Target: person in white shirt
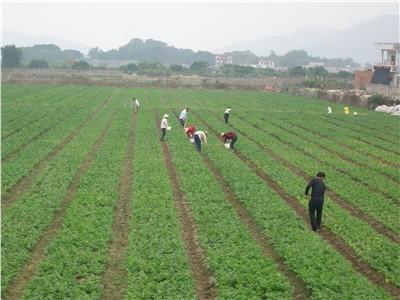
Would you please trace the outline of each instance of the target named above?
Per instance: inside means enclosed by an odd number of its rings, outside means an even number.
[[[169,125],[168,124],[168,120],[167,120],[169,116],[168,114],[164,114],[163,118],[162,118],[160,126],[161,130],[161,134],[160,141],[163,141],[166,134],[167,129]]]
[[[134,106],[135,113],[137,113],[139,109],[140,105],[140,104],[137,98],[135,96],[134,101],[135,99]]]
[[[180,123],[182,127],[186,127],[185,126],[187,119],[187,113],[189,110],[189,109],[187,106],[185,109],[181,111],[179,118]]]
[[[230,115],[231,109],[228,105],[228,108],[225,110],[224,115],[225,124],[228,124],[229,117]]]
[[[201,146],[202,142],[207,143],[207,138],[208,132],[206,131],[196,131],[194,134],[194,141],[195,147],[197,151],[201,151]]]
[[[332,109],[329,105],[328,108],[328,109],[327,113],[330,114],[332,113]]]

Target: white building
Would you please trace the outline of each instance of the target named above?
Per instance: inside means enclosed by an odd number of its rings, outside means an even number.
[[[215,69],[218,69],[224,65],[229,64],[233,64],[233,60],[231,55],[226,55],[224,54],[218,55],[219,54],[215,55]]]
[[[395,86],[400,86],[400,43],[374,43],[374,47],[380,52],[379,62],[374,65],[374,69],[380,68],[384,68],[388,70],[390,74],[391,80],[390,85]]]

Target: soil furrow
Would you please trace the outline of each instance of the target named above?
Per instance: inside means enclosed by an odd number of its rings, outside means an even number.
[[[114,220],[112,230],[112,235],[109,246],[105,272],[102,279],[103,284],[102,299],[122,299],[125,293],[126,279],[126,272],[123,267],[123,259],[125,255],[128,244],[129,226],[129,222],[131,214],[131,204],[133,173],[132,175],[133,157],[133,149],[135,141],[135,132],[136,118],[132,109],[132,118],[128,144],[124,161],[123,162],[123,168],[119,183],[118,196],[117,202],[114,210]]]
[[[380,190],[373,186],[350,174],[343,170],[338,168],[330,163],[321,160],[317,157],[305,151],[299,147],[294,144],[287,141],[272,133],[270,133],[257,125],[246,121],[246,122],[256,129],[257,129],[270,135],[282,143],[287,145],[295,149],[305,155],[322,164],[326,164],[332,168],[336,171],[349,177],[364,187],[371,192],[379,193],[380,194],[387,199],[388,199],[393,203],[400,206],[399,200],[387,193]],[[283,128],[271,122],[271,124],[277,126],[283,130],[287,132],[292,133],[288,130]],[[311,143],[315,143],[312,140],[304,137],[301,137],[305,140]],[[245,121],[243,117],[237,117],[241,120]],[[319,143],[315,145],[320,146]],[[325,148],[321,146],[321,148]],[[382,175],[384,174],[379,173]]]
[[[161,142],[165,165],[168,171],[169,177],[173,191],[173,196],[175,201],[175,205],[179,216],[179,221],[181,225],[182,235],[192,274],[194,278],[196,288],[197,298],[201,300],[206,299],[217,299],[215,284],[212,281],[212,273],[208,268],[205,261],[204,255],[197,237],[197,232],[196,225],[189,206],[186,201],[185,196],[181,188],[175,166],[172,161],[172,160],[168,145],[166,142]],[[156,113],[155,126],[159,129],[160,119]]]
[[[351,151],[353,151],[359,153],[359,154],[371,157],[388,166],[395,167],[393,168],[398,168],[400,165],[390,161],[388,161],[377,156],[372,154],[363,152],[364,151],[349,146],[345,144],[335,140],[324,134],[321,134],[320,132],[312,130],[303,126],[297,124],[291,123],[289,123],[290,125],[306,131],[319,136],[337,144]],[[393,177],[387,174],[381,173],[383,175],[394,181],[398,181]],[[261,120],[265,121],[267,120],[263,119]]]
[[[373,283],[385,288],[389,293],[395,297],[400,296],[400,289],[393,284],[386,281],[385,277],[382,273],[377,271],[372,268],[357,255],[350,246],[348,246],[344,240],[325,227],[316,233],[318,234],[336,250],[350,262],[355,270],[364,276]],[[303,206],[298,201],[282,190],[278,183],[272,179],[253,162],[240,152],[237,150],[233,153],[251,169],[260,178],[285,201],[296,213],[300,217],[307,223],[309,223],[309,218]],[[219,138],[219,134],[213,127],[200,117],[198,117],[209,129],[211,131]]]
[[[4,299],[20,299],[26,287],[37,272],[39,267],[46,255],[46,249],[49,243],[55,236],[61,228],[65,214],[67,210],[74,198],[80,182],[81,177],[86,173],[104,141],[109,130],[117,114],[118,110],[115,110],[107,124],[94,144],[72,179],[67,192],[60,206],[56,211],[52,221],[43,232],[32,250],[30,257],[21,270],[10,284],[8,288],[4,293]]]
[[[36,177],[45,169],[49,162],[63,150],[66,145],[72,141],[79,133],[95,116],[99,111],[107,105],[111,99],[110,97],[99,105],[93,113],[89,116],[76,128],[58,145],[44,158],[35,164],[27,175],[22,178],[14,185],[8,190],[4,196],[2,194],[2,199],[1,203],[2,213],[3,214],[7,207],[13,203],[24,191],[30,187]]]
[[[225,195],[225,198],[231,203],[242,223],[246,226],[252,237],[262,249],[264,255],[272,259],[276,264],[278,271],[284,274],[294,288],[293,295],[293,299],[310,299],[311,295],[311,291],[306,286],[303,280],[302,280],[288,267],[283,258],[278,255],[268,240],[268,237],[263,232],[259,225],[255,222],[250,213],[240,202],[240,201],[230,189],[228,183],[224,180],[222,175],[210,159],[206,155],[201,155],[204,161],[213,174],[216,180],[220,185]]]

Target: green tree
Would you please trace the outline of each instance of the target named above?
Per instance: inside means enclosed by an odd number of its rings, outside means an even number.
[[[2,67],[7,68],[16,68],[20,67],[22,59],[23,54],[21,49],[16,47],[15,45],[7,45],[1,48],[2,62]]]
[[[40,69],[49,68],[48,62],[46,60],[38,59],[32,59],[28,67],[31,68],[38,68]]]
[[[91,66],[90,65],[88,62],[81,60],[82,61],[78,61],[73,64],[72,67],[74,69],[86,70],[90,69]]]
[[[205,72],[210,68],[210,64],[208,62],[202,61],[196,61],[190,65],[190,71],[199,73],[204,72]]]
[[[301,66],[296,66],[294,67],[289,69],[289,74],[292,76],[305,76],[306,72],[306,70]]]

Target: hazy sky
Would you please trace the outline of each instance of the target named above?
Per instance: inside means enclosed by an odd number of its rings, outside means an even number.
[[[261,3],[201,3],[168,3],[164,2],[159,3],[72,3],[2,3],[3,30],[19,32],[37,36],[42,35],[48,35],[75,42],[92,47],[98,46],[104,50],[115,48],[127,43],[131,38],[137,37],[145,39],[150,38],[161,40],[176,47],[211,51],[235,42],[272,36],[290,32],[310,24],[317,24],[324,25],[333,29],[343,29],[364,20],[370,19],[385,14],[399,14],[399,2],[351,3],[340,2],[286,3],[277,2]]]

